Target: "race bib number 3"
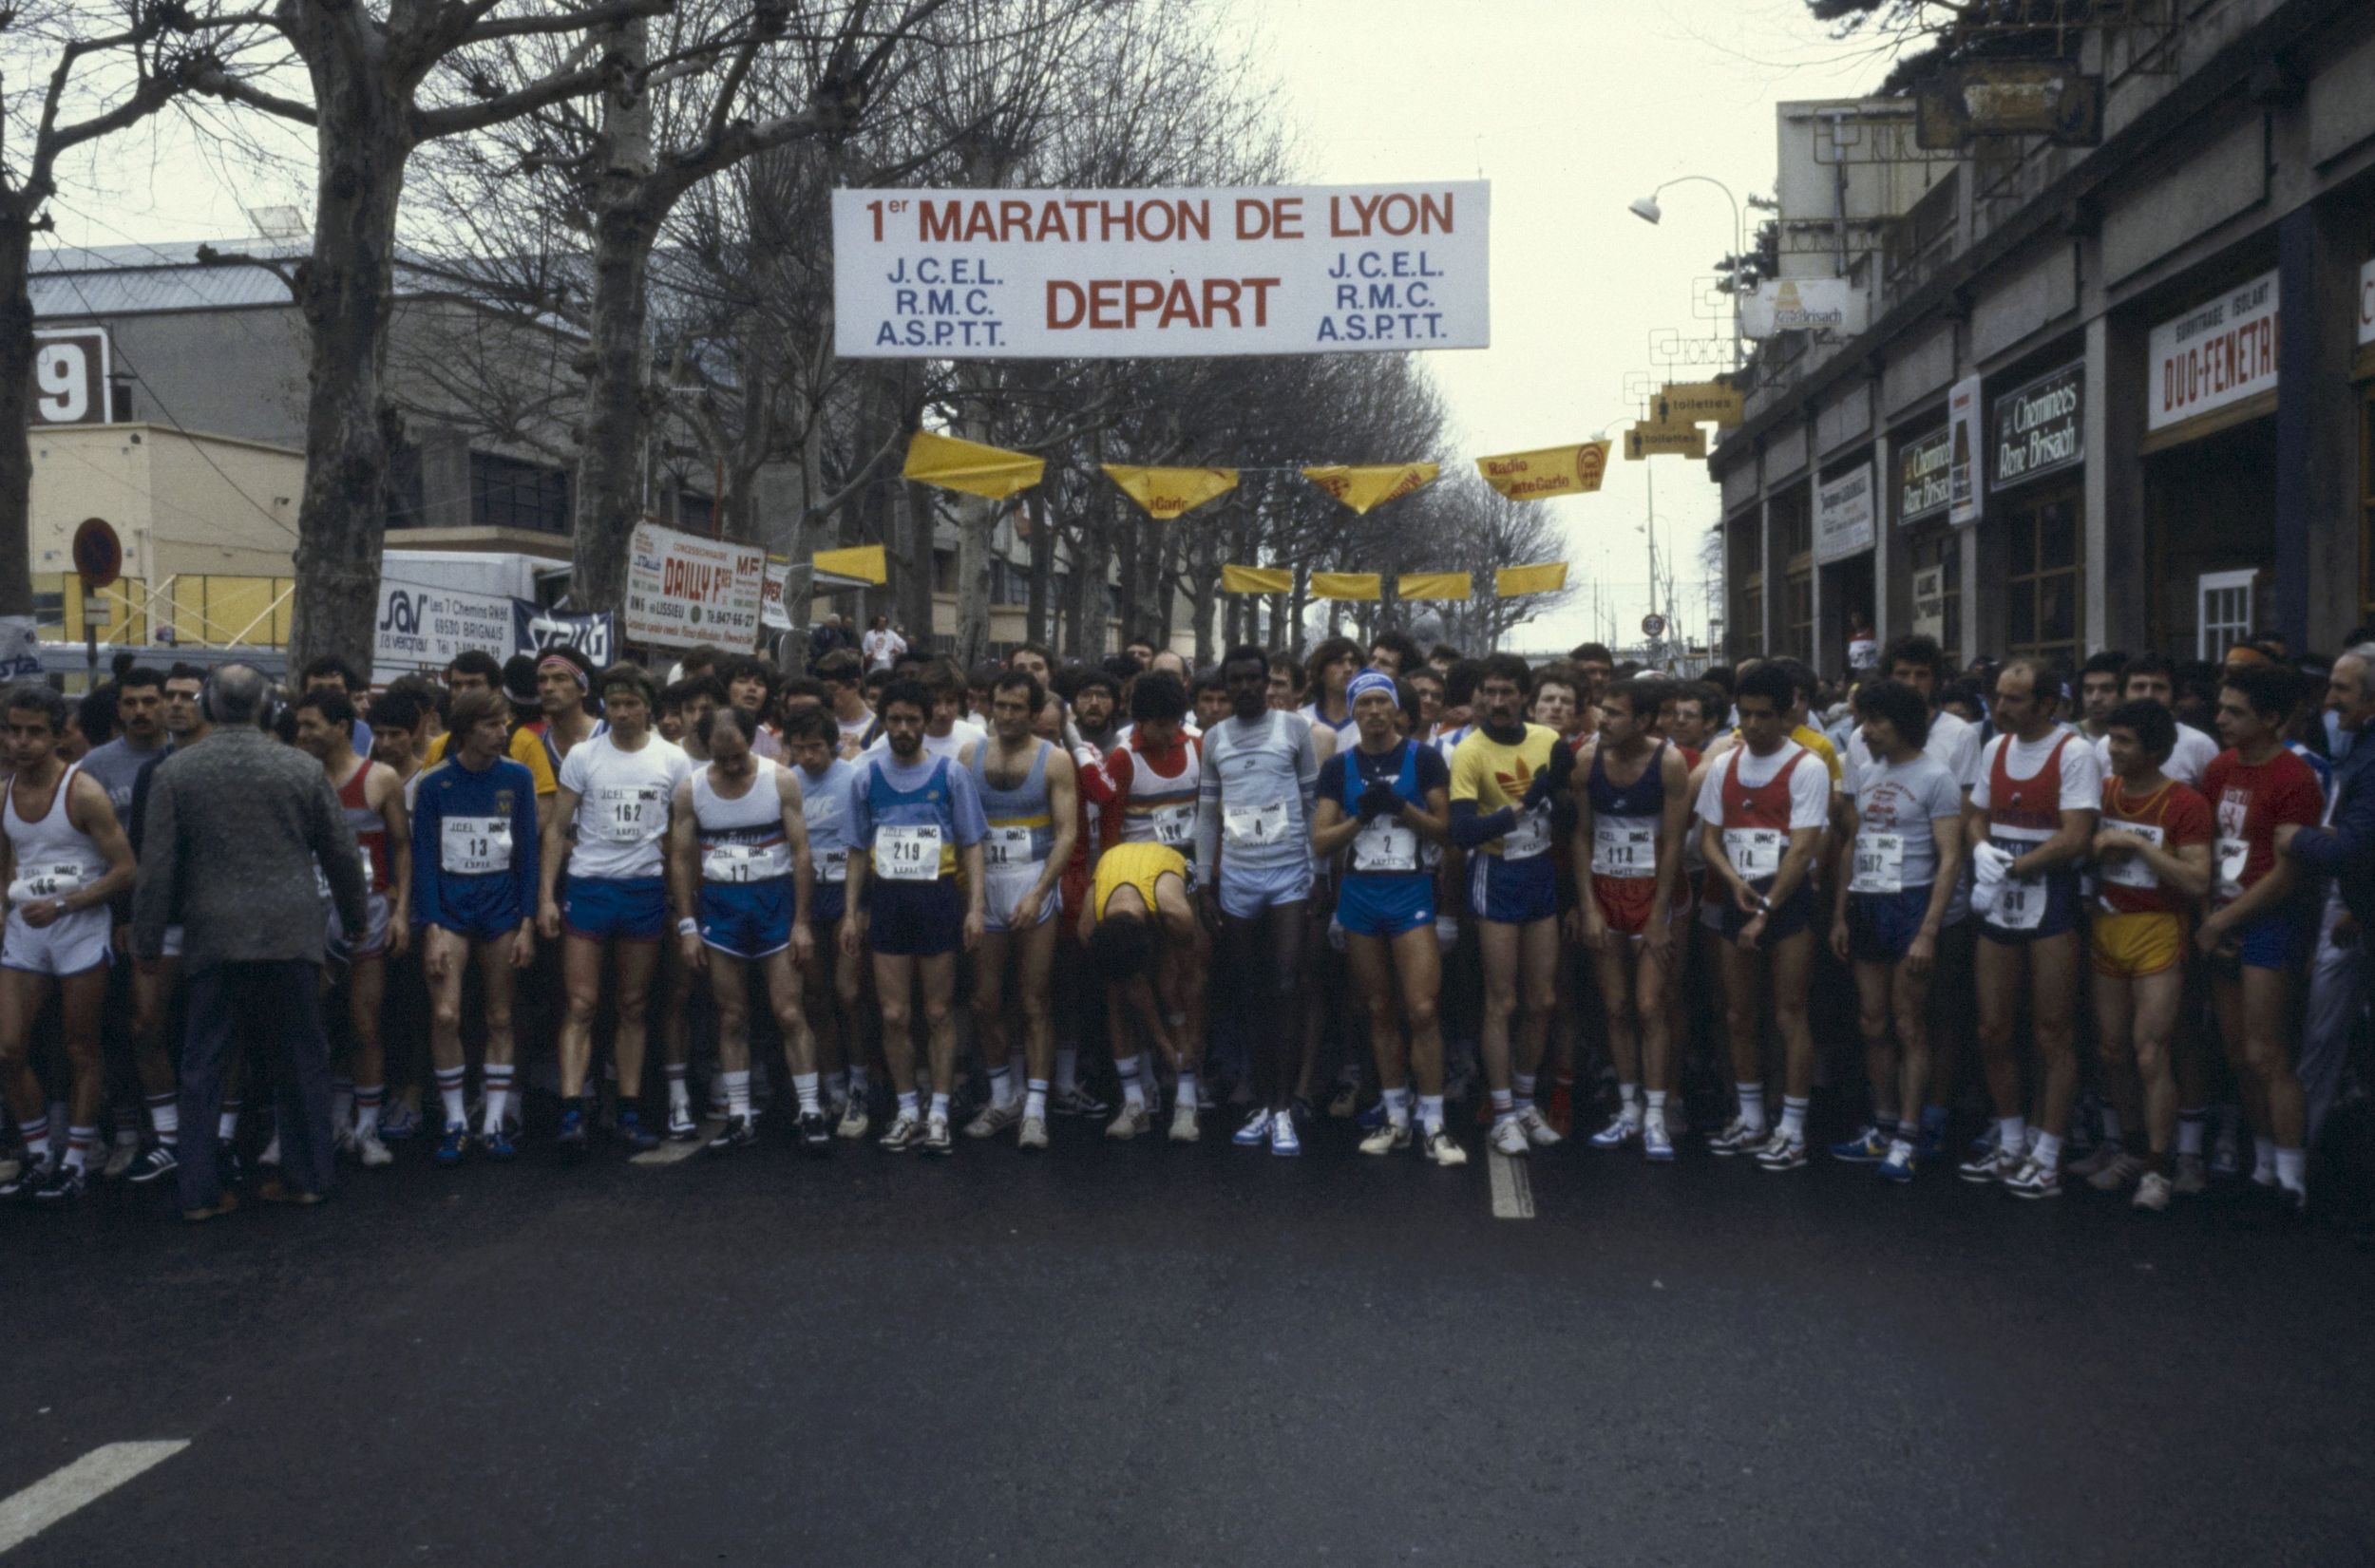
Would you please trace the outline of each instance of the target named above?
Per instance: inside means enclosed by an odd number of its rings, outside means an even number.
[[[442,821],[440,838],[440,867],[446,874],[460,876],[483,876],[508,872],[512,862],[511,821],[507,818],[450,817]]]
[[[941,838],[938,824],[896,826],[886,825],[877,828],[873,856],[874,874],[889,880],[908,882],[937,881],[940,872]]]
[[[1287,811],[1285,803],[1282,802],[1261,806],[1226,806],[1223,814],[1226,841],[1230,846],[1244,848],[1266,846],[1283,841],[1287,833]]]
[[[1594,877],[1617,879],[1650,879],[1656,876],[1656,827],[1650,824],[1596,817],[1591,869]]]
[[[1760,828],[1727,828],[1722,831],[1722,841],[1726,856],[1737,875],[1752,882],[1777,876],[1788,836],[1779,830]]]
[[[1903,870],[1905,841],[1903,835],[1865,831],[1858,834],[1855,843],[1850,892],[1863,894],[1895,894],[1903,891]]]

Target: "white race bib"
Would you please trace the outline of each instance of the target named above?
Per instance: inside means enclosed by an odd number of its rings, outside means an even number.
[[[1789,837],[1780,830],[1765,828],[1724,828],[1720,835],[1726,857],[1737,875],[1753,883],[1777,875]]]
[[[1287,831],[1287,808],[1284,802],[1257,806],[1226,806],[1223,813],[1225,833],[1228,845],[1242,849],[1262,847],[1284,841]]]
[[[1036,868],[1042,859],[1034,851],[1034,830],[1028,827],[992,825],[982,841],[985,868],[991,871]]]
[[[2100,861],[2099,871],[2103,883],[2143,891],[2156,891],[2160,884],[2156,874],[2141,856],[2132,854]],[[2107,821],[2102,823],[2105,830],[2128,836],[2157,847],[2164,844],[2164,834],[2160,825]]]
[[[478,876],[501,874],[511,870],[513,848],[511,836],[512,822],[509,817],[449,817],[442,820],[440,838],[440,867],[446,875]]]
[[[1626,880],[1655,878],[1656,873],[1657,824],[1636,819],[1595,816],[1591,870],[1594,877]]]
[[[819,881],[828,883],[845,883],[847,876],[847,849],[839,847],[816,852],[813,857],[813,862]]]
[[[85,887],[95,878],[88,868],[79,863],[20,867],[7,893],[11,904],[33,900],[61,898]]]
[[[1904,835],[1865,830],[1858,833],[1853,849],[1853,860],[1850,892],[1859,894],[1896,894],[1903,891]]]
[[[2238,837],[2221,837],[2216,843],[2218,873],[2217,897],[2222,901],[2230,901],[2240,897],[2244,890],[2242,879],[2249,859],[2250,845],[2248,841]]]
[[[2047,903],[2047,887],[2042,878],[2005,878],[2001,884],[1991,923],[2002,931],[2034,931],[2042,925]]]
[[[882,825],[877,827],[873,855],[874,874],[891,881],[926,882],[937,880],[940,874],[941,838],[939,824],[916,825]]]
[[[701,875],[704,881],[730,884],[757,882],[789,876],[792,867],[788,843],[779,841],[765,844],[723,842],[704,846]]]
[[[1415,830],[1401,823],[1378,819],[1363,826],[1353,841],[1351,850],[1351,870],[1356,873],[1411,873],[1418,870],[1418,837]]]
[[[1507,861],[1530,860],[1547,853],[1550,846],[1550,826],[1548,808],[1529,810],[1520,805],[1517,822],[1502,839],[1502,859]]]
[[[666,827],[667,804],[659,785],[603,785],[594,791],[593,836],[618,844],[635,844],[656,840]]]
[[[1156,842],[1176,849],[1184,849],[1192,840],[1196,808],[1192,803],[1175,803],[1156,807],[1149,814]]]

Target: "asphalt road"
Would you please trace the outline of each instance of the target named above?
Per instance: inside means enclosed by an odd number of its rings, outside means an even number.
[[[987,1563],[2140,1563],[2366,1564],[2375,1506],[2374,1261],[2330,1231],[2268,1235],[2206,1203],[2153,1222],[2083,1194],[2027,1205],[1934,1175],[1905,1191],[1835,1164],[1778,1177],[1697,1155],[1669,1169],[1564,1148],[1533,1162],[1530,1218],[1496,1218],[1491,1169],[1361,1160],[1337,1125],[1294,1162],[1226,1145],[1115,1147],[1067,1123],[1050,1158],[970,1144],[946,1162],[851,1149],[813,1165],[784,1145],[640,1168],[612,1156],[562,1172],[537,1144],[518,1165],[437,1171],[416,1143],[392,1172],[348,1175],[332,1204],[187,1227],[120,1193],[67,1215],[0,1210],[0,1535],[137,1442],[186,1442],[5,1553],[0,1564]]]

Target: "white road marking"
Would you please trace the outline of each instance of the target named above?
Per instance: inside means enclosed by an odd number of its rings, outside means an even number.
[[[187,1439],[116,1443],[104,1445],[0,1502],[0,1554],[10,1550],[190,1445]]]
[[[1530,1219],[1535,1216],[1527,1165],[1494,1150],[1488,1150],[1488,1159],[1494,1218]]]
[[[705,1121],[701,1124],[695,1138],[685,1142],[665,1142],[658,1147],[632,1156],[630,1162],[638,1165],[665,1165],[678,1162],[702,1150],[718,1126],[723,1124]]]

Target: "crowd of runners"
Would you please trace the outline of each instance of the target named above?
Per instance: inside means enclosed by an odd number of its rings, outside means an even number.
[[[2217,666],[2100,653],[2073,672],[2026,657],[1955,672],[1931,639],[1902,637],[1844,689],[1778,659],[1678,679],[1620,665],[1598,644],[1542,667],[1386,636],[1321,641],[1302,659],[1243,645],[1205,671],[1146,644],[1092,666],[1024,645],[993,669],[840,648],[793,679],[757,657],[596,670],[568,648],[505,664],[477,652],[377,691],[334,659],[316,662],[262,715],[265,728],[320,763],[368,880],[368,919],[347,930],[320,865],[340,1152],[371,1169],[414,1137],[442,1163],[512,1161],[532,1137],[562,1160],[697,1139],[721,1156],[762,1143],[948,1155],[964,1137],[1044,1149],[1062,1120],[1112,1140],[1204,1138],[1292,1157],[1318,1118],[1358,1121],[1361,1154],[1464,1165],[1478,1145],[1519,1159],[1565,1143],[1666,1162],[1688,1145],[1776,1174],[1809,1163],[1809,1099],[1828,1083],[1863,1124],[1827,1153],[1902,1183],[1931,1168],[2033,1200],[2078,1181],[2155,1213],[2227,1176],[2280,1216],[2307,1206],[2307,1154],[2337,1099],[2365,998],[2351,899],[2366,887],[2370,802],[2336,821],[2349,745],[2375,715],[2375,648],[2323,664],[2247,642]],[[178,1081],[182,913],[142,859],[153,779],[212,732],[205,671],[132,667],[76,705],[42,685],[8,692],[7,925],[0,950],[1,1194],[63,1206],[104,1179],[142,1187],[200,1158],[233,1181],[276,1154],[255,1084]],[[1985,1102],[1977,1143],[1946,1146],[1951,1114]]]

